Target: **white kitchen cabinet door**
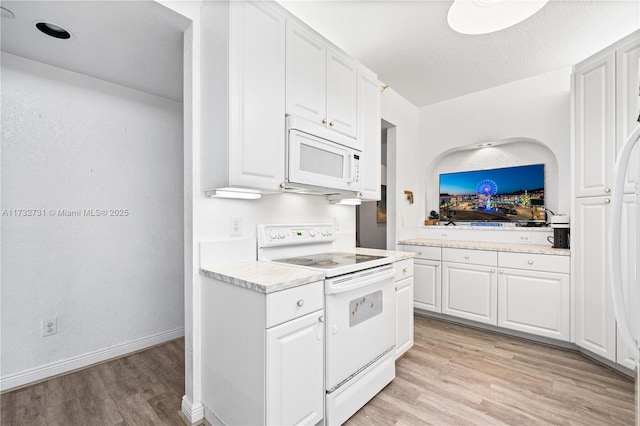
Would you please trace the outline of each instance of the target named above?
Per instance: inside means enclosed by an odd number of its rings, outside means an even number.
[[[266,417],[266,425],[289,425],[300,424],[313,425],[322,420],[324,416],[324,325],[323,310],[312,313],[267,330],[266,335],[266,394],[267,398]]]
[[[596,196],[603,196],[610,192],[615,158],[615,52],[612,51],[597,55],[575,66],[573,77],[574,114],[575,124],[575,197]]]
[[[420,309],[440,313],[442,312],[441,297],[442,284],[441,267],[441,262],[421,259],[414,259],[414,306]]]
[[[284,115],[285,97],[285,19],[279,10],[265,3],[257,2],[233,2],[230,9],[229,66],[229,181],[232,186],[271,189],[277,189],[284,178],[285,141]]]
[[[467,264],[443,262],[442,295],[442,313],[492,325],[497,325],[497,276],[495,267]]]
[[[574,273],[571,277],[575,280],[576,318],[576,344],[596,354],[612,361],[616,361],[616,327],[609,284],[608,258],[610,251],[608,236],[610,225],[610,199],[605,197],[576,198],[575,211],[575,218],[572,218],[572,250],[574,262]]]
[[[626,42],[616,49],[616,152],[619,152],[627,138],[638,124],[638,116],[640,112],[640,98],[639,94],[640,86],[640,37],[637,33],[632,36]],[[630,161],[625,184],[625,193],[634,193],[635,185],[640,149],[636,146],[632,155],[635,156],[635,160]]]
[[[571,329],[570,294],[570,279],[568,274],[555,273],[518,269],[512,269],[500,268],[498,276],[498,326],[529,333],[565,341],[569,341]]]
[[[369,71],[361,68],[358,72],[358,140],[362,143],[361,174],[363,200],[380,200],[381,196],[381,109],[380,84],[376,75]]]
[[[413,303],[413,278],[409,277],[395,283],[396,297],[396,343],[395,354],[397,359],[412,347],[414,342],[414,326]]]
[[[314,32],[288,19],[287,24],[286,47],[286,113],[299,116],[321,125],[328,123],[327,116],[327,51],[325,42]]]
[[[626,312],[630,328],[634,338],[638,338],[638,315],[636,303],[638,297],[636,283],[637,282],[636,271],[637,255],[636,222],[637,208],[634,194],[624,195],[622,219],[621,248],[622,279]],[[617,344],[616,358],[618,363],[632,370],[636,368],[636,362],[631,356],[621,337],[619,335],[616,340]]]
[[[356,138],[357,134],[357,74],[356,63],[347,57],[338,53],[331,49],[327,49],[327,116],[328,126],[332,129],[351,137]]]

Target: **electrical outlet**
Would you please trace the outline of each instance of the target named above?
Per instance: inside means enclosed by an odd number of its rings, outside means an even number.
[[[42,336],[45,337],[57,334],[57,318],[53,318],[51,319],[47,319],[42,321]]]
[[[231,217],[230,220],[230,236],[241,236],[242,234],[242,227],[243,221],[242,217]]]

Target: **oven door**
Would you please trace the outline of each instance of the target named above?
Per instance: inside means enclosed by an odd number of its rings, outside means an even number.
[[[325,280],[326,306],[326,390],[330,392],[395,346],[395,302],[394,283],[395,271],[393,265],[387,265]]]
[[[356,191],[361,189],[359,174],[360,153],[351,149],[297,130],[289,130],[288,151],[287,183],[317,186],[341,190],[349,190]]]

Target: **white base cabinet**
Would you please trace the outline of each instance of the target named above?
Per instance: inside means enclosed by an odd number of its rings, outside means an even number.
[[[289,425],[300,424],[313,425],[322,420],[324,407],[323,353],[324,341],[323,331],[324,323],[319,321],[323,311],[318,311],[267,330],[266,334],[267,346],[266,354],[267,366],[266,371],[267,425]]]
[[[488,266],[443,262],[442,294],[442,313],[479,322],[493,325],[497,325],[497,277],[495,267]]]
[[[554,273],[505,268],[499,270],[498,279],[498,326],[511,329],[565,341],[570,341],[570,287],[569,274],[558,274]]]
[[[414,307],[427,311],[442,313],[441,300],[442,279],[441,264],[441,247],[427,247],[406,245],[402,247],[404,251],[415,253],[414,264]]]
[[[413,260],[404,260],[395,263],[396,271],[395,287],[396,299],[396,337],[395,358],[397,359],[410,349],[414,343],[414,314],[413,309],[414,291]]]
[[[225,424],[268,425],[301,424],[315,424],[322,421],[324,417],[324,282],[321,281],[273,293],[265,294],[213,279],[203,279],[202,291],[202,403],[214,416]]]

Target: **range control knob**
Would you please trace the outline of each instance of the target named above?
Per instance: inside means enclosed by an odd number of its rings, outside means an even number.
[[[279,231],[278,233],[278,237],[281,239],[285,238],[285,234],[284,231]]]
[[[269,238],[272,239],[272,240],[277,238],[277,232],[274,230],[270,230],[269,233]]]
[[[330,229],[327,230],[327,235],[330,236],[332,236],[332,230]]]
[[[328,234],[327,235],[327,231],[326,229],[322,229],[321,231],[321,235],[323,236],[327,236]]]
[[[316,235],[316,231],[312,229],[312,230],[309,231],[309,235],[312,237],[315,237]]]

